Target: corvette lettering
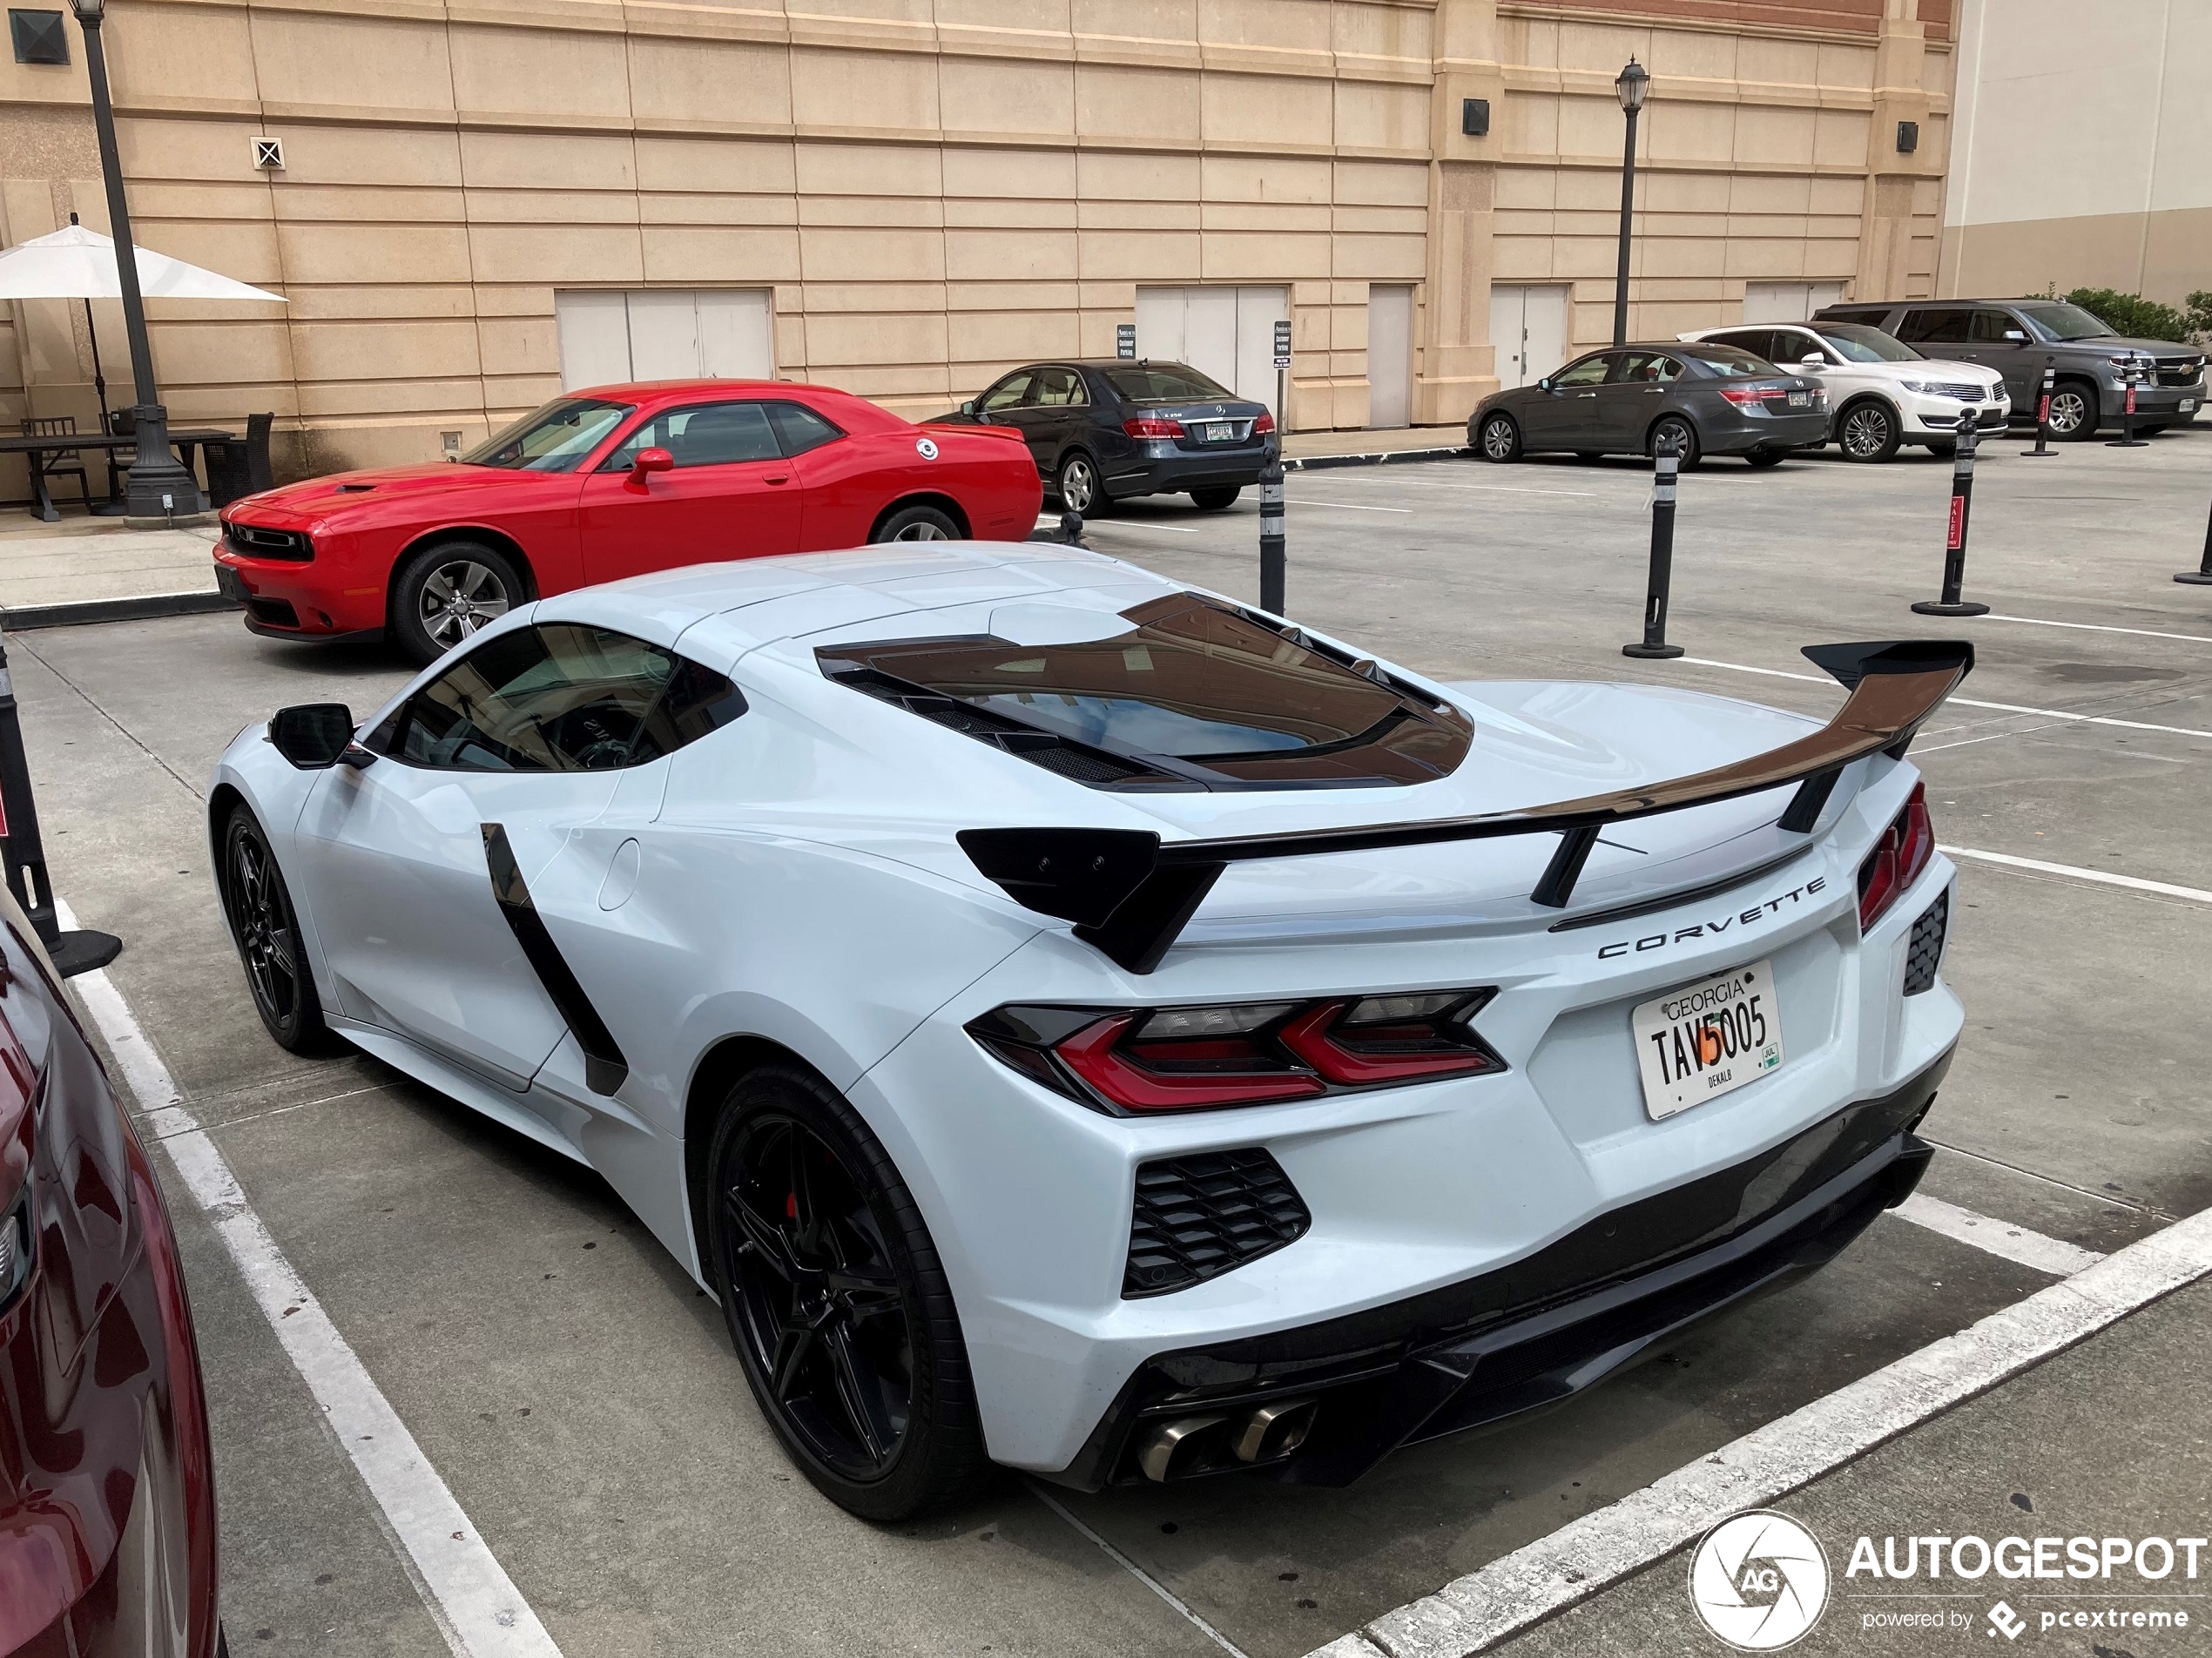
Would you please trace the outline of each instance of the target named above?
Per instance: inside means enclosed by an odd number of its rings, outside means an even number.
[[[1718,935],[1738,925],[1747,928],[1779,912],[1784,905],[1799,902],[1824,890],[1828,882],[1824,875],[1765,902],[1737,913],[1631,940],[1622,940],[1603,947],[1597,954],[1600,960],[1608,960],[1710,935]]]

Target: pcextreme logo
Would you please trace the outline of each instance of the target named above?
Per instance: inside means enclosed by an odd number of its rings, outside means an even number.
[[[1816,1627],[1829,1601],[1830,1574],[1824,1549],[1809,1530],[1787,1516],[1766,1511],[1750,1511],[1719,1523],[1704,1536],[1692,1557],[1688,1586],[1690,1602],[1709,1631],[1728,1645],[1749,1652],[1775,1651],[1791,1645]]]

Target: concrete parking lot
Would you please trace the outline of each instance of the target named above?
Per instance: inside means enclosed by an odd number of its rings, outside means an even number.
[[[256,1021],[213,898],[199,792],[212,758],[237,730],[284,703],[345,699],[364,715],[407,676],[376,648],[299,649],[251,637],[225,616],[14,635],[8,643],[57,887],[82,920],[127,940],[111,977],[253,1208],[565,1654],[1305,1654],[2059,1280],[2062,1273],[1889,1216],[1825,1274],[1680,1340],[1655,1361],[1533,1423],[1403,1452],[1351,1492],[1323,1493],[1233,1479],[1079,1498],[1007,1477],[986,1501],[921,1526],[874,1529],[831,1507],[785,1463],[746,1392],[717,1311],[595,1177],[362,1057],[305,1063],[279,1051]],[[1306,472],[1290,483],[1290,613],[1440,677],[1607,677],[1682,685],[1826,715],[1841,694],[1796,653],[1802,644],[1964,633],[1981,652],[1978,671],[1916,745],[1943,844],[1959,849],[1963,903],[1946,972],[1969,1007],[1968,1031],[1925,1132],[1942,1148],[1923,1191],[1963,1210],[2088,1251],[2112,1252],[2212,1205],[2212,1118],[2202,1019],[2212,943],[2204,821],[2212,756],[2212,590],[2169,582],[2202,546],[2212,433],[2183,432],[2133,451],[2078,444],[2029,462],[2017,437],[1984,446],[1967,583],[1994,616],[1944,623],[1905,608],[1937,590],[1950,465],[1912,450],[1882,468],[1806,458],[1767,473],[1717,460],[1683,481],[1670,664],[1622,659],[1641,618],[1650,470],[1640,462],[1443,462]],[[1792,1503],[1839,1528],[1939,1532],[2022,1514],[2018,1493],[2065,1533],[2207,1530],[2212,1338],[2195,1291],[2134,1318],[1802,1492]],[[402,1553],[197,1200],[172,1183],[214,1410],[227,1623],[235,1652],[414,1655],[447,1644]],[[1239,596],[1256,597],[1256,502],[1202,515],[1182,498],[1131,503],[1090,526],[1092,546]],[[1520,1639],[1531,1651],[1714,1651],[1667,1565]],[[1817,1650],[1863,1641],[1832,1613]]]

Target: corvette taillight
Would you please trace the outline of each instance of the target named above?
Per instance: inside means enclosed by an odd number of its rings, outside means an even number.
[[[1180,438],[1185,435],[1185,429],[1180,421],[1173,418],[1157,416],[1139,416],[1125,420],[1123,428],[1126,435],[1131,437],[1143,439],[1167,439]]]
[[[1906,805],[1863,862],[1858,872],[1859,917],[1862,933],[1870,929],[1927,866],[1935,848],[1935,839],[1925,795],[1925,784],[1916,784]]]
[[[1015,1005],[999,1008],[969,1023],[969,1033],[999,1060],[1047,1086],[1097,1109],[1142,1114],[1287,1102],[1345,1089],[1397,1085],[1507,1068],[1467,1023],[1495,991],[1483,988],[1378,996],[1110,1010]]]

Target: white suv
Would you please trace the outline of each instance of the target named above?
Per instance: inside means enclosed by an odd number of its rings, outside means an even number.
[[[1682,340],[1723,342],[1750,351],[1788,370],[1817,378],[1826,387],[1831,415],[1830,435],[1847,459],[1857,462],[1886,462],[1904,441],[1944,451],[1954,441],[1960,413],[1978,405],[1979,431],[2002,430],[2010,418],[2010,403],[2003,374],[1976,364],[1924,358],[1916,349],[1878,329],[1860,323],[1819,320],[1811,323],[1732,327],[1683,333]]]

